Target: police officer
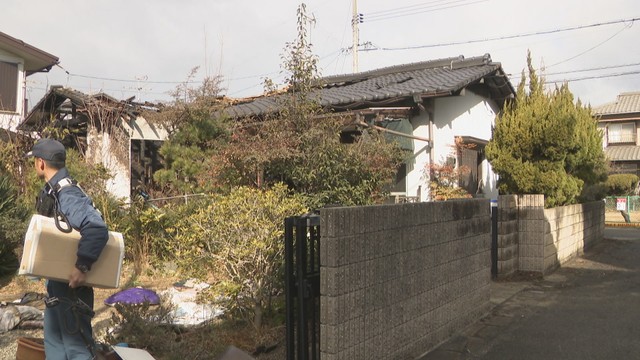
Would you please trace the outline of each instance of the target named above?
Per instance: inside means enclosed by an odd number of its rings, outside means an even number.
[[[94,206],[90,198],[78,187],[66,168],[66,152],[64,146],[56,140],[44,138],[38,141],[27,155],[34,158],[34,164],[37,175],[46,182],[38,197],[36,207],[38,214],[50,217],[57,217],[60,228],[64,230],[70,227],[79,231],[81,237],[77,251],[75,264],[69,264],[72,269],[67,283],[48,279],[46,285],[49,298],[61,299],[56,305],[45,309],[44,330],[45,353],[47,360],[83,360],[92,359],[95,352],[95,345],[92,332],[91,321],[94,298],[93,288],[85,285],[87,274],[100,255],[108,240],[108,229],[100,213]],[[88,304],[88,312],[77,304]]]

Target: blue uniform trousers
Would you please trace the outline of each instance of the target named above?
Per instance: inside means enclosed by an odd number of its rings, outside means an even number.
[[[49,298],[56,297],[60,299],[58,305],[46,308],[44,316],[44,337],[46,360],[91,360],[92,356],[87,344],[95,349],[95,343],[93,339],[91,323],[91,316],[78,313],[73,311],[72,306],[75,299],[80,299],[93,309],[94,297],[93,287],[82,287],[71,290],[66,282],[47,280],[47,290]]]

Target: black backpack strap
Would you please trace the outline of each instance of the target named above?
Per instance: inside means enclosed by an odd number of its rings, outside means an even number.
[[[64,188],[71,186],[75,186],[90,200],[92,205],[103,219],[104,221],[104,216],[96,206],[92,199],[82,188],[75,179],[69,178],[71,177],[67,177],[62,179],[52,186],[49,187],[48,193],[55,198],[55,211],[56,225],[58,229],[66,233],[68,233],[72,231],[71,227],[67,220],[65,215],[58,211],[59,202],[57,194]],[[59,226],[58,221],[58,213],[61,216],[62,220],[68,224],[69,229],[64,230]]]
[[[47,193],[54,198],[54,213],[53,215],[57,229],[64,233],[70,233],[73,229],[68,220],[66,216],[59,208],[59,203],[58,194],[60,190],[66,187],[71,186],[77,186],[77,182],[68,177],[62,179],[53,185],[47,184],[48,186]],[[66,223],[66,227],[61,226],[61,222]]]

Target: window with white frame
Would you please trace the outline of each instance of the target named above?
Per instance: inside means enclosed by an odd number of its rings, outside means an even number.
[[[0,61],[0,111],[17,112],[18,80],[18,64],[4,61]]]
[[[619,124],[609,124],[607,127],[607,139],[609,144],[620,143],[636,143],[636,132],[635,123],[621,123]]]

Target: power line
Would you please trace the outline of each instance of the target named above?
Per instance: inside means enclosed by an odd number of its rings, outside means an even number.
[[[87,75],[78,74],[67,71],[66,69],[59,65],[58,66],[70,77],[83,78],[97,80],[128,83],[147,84],[168,84],[172,85],[179,84],[198,84],[202,82],[202,80],[183,81],[152,81],[139,79],[133,80]],[[281,73],[278,71],[273,72],[234,78],[223,78],[223,80],[227,82],[232,81],[262,78]],[[236,91],[228,95],[236,94],[261,85],[263,84],[259,83]],[[124,92],[137,92],[137,90],[115,89],[108,89],[104,88],[103,91]],[[323,60],[336,54],[340,55],[341,50],[336,50],[320,58],[319,61]],[[145,94],[167,95],[164,93],[145,91]],[[87,86],[73,86],[76,88],[85,89],[89,89]],[[38,87],[32,87],[33,89],[46,90]]]
[[[543,75],[548,76],[561,75],[566,74],[582,72],[595,71],[602,70],[606,70],[625,67],[638,66],[640,65],[640,61],[639,63],[624,64],[618,65],[605,66],[593,68],[582,69],[576,70],[572,70],[560,72],[550,73],[546,73]]]
[[[97,91],[101,93],[107,92],[116,93],[118,92],[123,93],[139,93],[140,91],[135,89],[123,89],[101,88],[98,89],[85,86],[73,86],[74,89],[80,89],[95,93]],[[141,91],[145,95],[170,95],[169,91],[163,92],[145,91]],[[27,85],[27,89],[36,90],[47,91],[51,89],[42,87],[39,86]]]
[[[417,4],[399,7],[391,9],[368,12],[365,14],[370,15],[379,16],[392,13],[399,11],[406,11],[407,9],[420,8],[426,5],[437,3],[443,3],[441,2],[447,3],[452,0],[435,0],[433,1],[425,2]]]
[[[363,51],[382,50],[406,50],[435,47],[447,46],[492,41],[505,40],[509,39],[542,35],[578,30],[622,23],[628,23],[627,28],[633,25],[635,21],[640,20],[637,16],[636,18],[624,19],[591,24],[551,30],[505,36],[493,38],[472,40],[461,42],[444,43],[428,45],[397,48],[364,48]],[[136,80],[123,79],[85,75],[72,73],[63,68],[64,71],[71,77],[75,77],[99,80],[130,83],[146,84],[196,84],[202,81],[153,81],[136,79]],[[258,78],[276,74],[277,72],[234,78],[224,79],[227,81],[232,81]],[[340,49],[321,58],[320,61],[344,50]],[[128,92],[134,92],[123,89],[107,89],[111,91]],[[602,77],[617,76],[622,76],[626,74],[635,74],[635,72],[619,74],[616,74]],[[250,87],[234,92],[238,93],[254,87],[259,86],[259,83]],[[586,80],[594,77],[582,78],[572,81]],[[629,65],[620,65],[620,67],[627,66],[632,66],[636,64]],[[572,72],[578,72],[583,70],[577,70]],[[454,2],[448,2],[449,5]],[[611,39],[609,37],[605,42]],[[559,75],[564,73],[555,73]],[[582,53],[592,50],[590,49]],[[605,69],[610,67],[602,67]],[[334,59],[331,63],[337,60]],[[156,92],[155,94],[161,95]],[[146,93],[152,93],[147,91]]]
[[[133,80],[102,77],[86,75],[71,73],[67,73],[69,76],[90,79],[108,81],[118,82],[135,83],[161,84],[172,84],[195,83],[199,83],[202,81],[161,81],[139,80]]]
[[[630,23],[627,28],[640,18],[636,18],[616,20],[605,22],[558,29],[498,37],[494,38],[470,40],[469,41],[445,43],[426,45],[395,48],[379,47],[365,47],[361,51],[371,51],[375,50],[388,51],[408,50],[424,48],[440,47],[491,41],[505,40],[509,39],[542,35],[578,30],[616,24],[623,23]],[[63,69],[69,76],[74,77],[115,82],[151,84],[197,84],[203,82],[198,80],[184,81],[166,81],[134,80],[106,77],[87,75],[72,73],[63,68]],[[276,74],[279,72],[271,72],[262,74],[245,76],[243,77],[224,79],[227,81],[234,81],[259,78]],[[338,50],[323,57],[323,59],[343,50]],[[238,92],[246,90],[244,89]]]
[[[567,82],[574,82],[586,80],[601,79],[605,78],[625,76],[634,75],[640,75],[640,70],[636,71],[633,71],[618,73],[598,75],[588,76],[569,79],[557,80],[554,81],[545,79],[545,83],[550,84],[562,83]]]
[[[363,22],[367,23],[372,22],[392,19],[400,17],[410,16],[424,13],[431,12],[470,5],[490,1],[488,0],[478,0],[474,1],[464,0],[456,0],[454,1],[450,1],[444,4],[435,5],[427,6],[421,8],[408,10],[402,10],[396,13],[390,13],[386,15],[377,15],[369,16],[365,13],[363,17]],[[462,4],[450,5],[451,4],[459,3],[462,2]],[[422,11],[415,11],[422,9],[426,9]]]
[[[68,76],[97,80],[110,81],[116,82],[135,83],[158,84],[197,84],[202,83],[203,80],[177,81],[156,81],[136,79],[132,80],[128,79],[124,79],[104,77],[95,76],[72,73],[65,70]],[[278,73],[276,72],[255,75],[243,76],[245,77],[232,78],[226,79],[231,81],[249,79],[262,77],[272,75]]]
[[[476,43],[511,39],[542,35],[546,35],[555,33],[578,30],[584,29],[630,22],[632,24],[636,21],[640,20],[637,16],[636,18],[616,20],[605,22],[557,29],[551,30],[505,36],[492,38],[480,39],[456,42],[434,44],[413,46],[391,48],[393,47],[379,47],[367,49],[363,49],[362,51],[372,51],[376,50],[387,51],[412,50],[416,49],[427,48],[441,47],[459,45]]]
[[[612,39],[623,31],[628,29],[629,28],[630,28],[633,23],[631,23],[631,24],[624,27],[618,31],[608,38],[594,46],[580,53],[569,58],[553,64],[548,66],[547,67],[547,68],[562,64],[581,56],[593,50],[606,43]]]

